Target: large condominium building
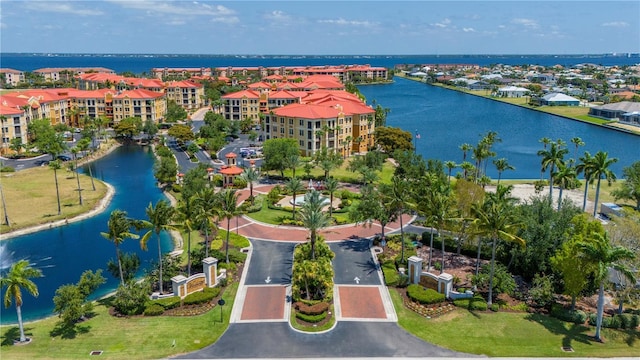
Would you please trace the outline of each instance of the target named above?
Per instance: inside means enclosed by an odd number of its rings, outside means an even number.
[[[186,80],[182,81],[174,81],[166,83],[166,90],[167,100],[172,100],[182,107],[186,110],[191,111],[196,110],[204,106],[205,99],[204,96],[204,86],[201,84]]]
[[[67,81],[76,76],[88,73],[98,73],[115,74],[115,70],[99,67],[76,67],[74,68],[45,68],[37,69],[32,72],[43,76],[45,80],[50,81],[58,81],[60,80]]]
[[[245,90],[225,95],[220,98],[224,102],[223,111],[224,118],[228,120],[242,120],[246,118],[251,118],[257,125],[259,122],[261,94],[259,92],[251,90]]]
[[[166,98],[164,93],[159,93],[137,88],[136,90],[129,90],[121,92],[112,96],[113,112],[113,123],[117,123],[125,118],[132,117],[139,117],[143,121],[151,120],[157,123],[161,122],[164,118],[167,108]]]
[[[7,68],[3,68],[5,69],[0,69],[0,75],[1,73],[4,79],[3,83],[1,84],[0,85],[6,85],[17,86],[19,82],[24,82],[25,80],[24,72],[18,70]]]
[[[154,76],[159,79],[163,79],[167,77],[176,76],[184,77],[203,76],[203,77],[212,75],[211,68],[204,67],[200,68],[154,68],[151,70]]]

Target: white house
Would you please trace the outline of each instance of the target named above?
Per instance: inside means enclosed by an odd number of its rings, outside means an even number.
[[[507,87],[502,87],[497,90],[496,95],[497,96],[499,97],[518,98],[529,95],[531,91],[528,89],[522,87],[512,86],[505,86]]]

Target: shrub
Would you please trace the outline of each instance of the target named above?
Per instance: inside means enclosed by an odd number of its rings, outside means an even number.
[[[319,315],[326,312],[329,308],[329,304],[325,302],[317,302],[313,305],[309,305],[303,302],[295,302],[294,307],[297,311],[306,315]]]
[[[488,306],[486,302],[482,297],[477,296],[472,298],[460,299],[454,300],[454,305],[463,308],[473,311],[475,310],[482,311],[486,311]]]
[[[169,297],[155,300],[151,301],[151,305],[157,305],[161,306],[166,310],[175,308],[181,305],[181,300],[179,296],[172,296],[174,297]]]
[[[559,304],[553,304],[551,308],[550,315],[560,320],[577,324],[584,324],[587,319],[587,314],[584,312],[579,310],[577,311],[572,311],[563,307]]]
[[[113,302],[114,307],[120,314],[127,315],[136,315],[140,314],[144,311],[146,302],[148,301],[149,287],[147,283],[140,283],[130,282],[124,285],[120,285],[117,290]]]
[[[320,314],[314,315],[308,315],[300,312],[296,312],[296,318],[297,318],[303,321],[311,323],[316,323],[321,321],[325,319],[327,315],[327,311]]]
[[[493,303],[490,308],[490,310],[494,312],[498,312],[499,310],[499,306],[500,308],[499,304],[495,303]]]
[[[221,287],[213,287],[211,288],[208,287],[204,288],[204,293],[210,294],[211,295],[215,298],[216,297],[220,294],[221,290]]]
[[[640,316],[628,313],[623,313],[625,314],[616,314],[615,316],[619,317],[621,322],[621,328],[626,329],[633,329],[637,328],[640,324]]]
[[[181,193],[182,187],[181,185],[176,184],[172,184],[172,191],[176,193]]]
[[[602,320],[602,327],[606,328],[619,329],[619,328],[626,329],[633,329],[637,328],[640,320],[638,315],[626,314],[616,314],[610,317],[604,316]],[[593,313],[594,314],[589,314],[589,324],[595,327],[597,318],[597,314]]]
[[[171,150],[166,146],[162,145],[160,145],[156,147],[156,154],[160,157],[170,157],[173,155]]]
[[[4,166],[0,167],[0,172],[4,172],[2,173],[9,172],[15,172],[15,169],[13,167],[7,166]]]
[[[441,294],[436,291],[432,289],[424,289],[421,285],[417,284],[412,284],[407,287],[407,294],[410,299],[419,303],[424,304],[431,304],[444,302],[445,298],[445,294]]]
[[[392,262],[391,267],[383,266],[382,269],[385,281],[385,285],[390,286],[397,286],[399,282],[400,278],[398,271],[395,268],[395,264],[394,266]]]
[[[162,306],[158,304],[150,304],[150,305],[146,307],[143,313],[146,316],[158,316],[163,314],[165,310],[166,309]]]
[[[540,276],[536,274],[533,281],[533,287],[530,289],[529,294],[534,305],[540,307],[545,307],[552,303],[554,294],[554,291],[552,281],[553,277],[544,276]]]
[[[202,304],[203,303],[210,301],[215,297],[212,292],[208,292],[203,291],[201,292],[197,292],[190,294],[185,297],[183,301],[184,305]]]

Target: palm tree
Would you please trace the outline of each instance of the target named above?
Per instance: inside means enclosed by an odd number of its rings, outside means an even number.
[[[284,159],[285,161],[286,167],[290,168],[292,171],[292,177],[295,177],[296,169],[298,167],[299,167],[301,162],[300,157],[298,154],[291,154]]]
[[[209,236],[209,229],[215,225],[213,218],[219,215],[219,198],[212,188],[203,188],[194,195],[193,199],[194,215],[193,219],[205,232],[205,257],[209,256],[210,241]]]
[[[22,289],[25,289],[29,293],[35,297],[39,296],[38,287],[30,278],[35,278],[42,277],[42,273],[41,270],[30,267],[28,260],[20,260],[12,265],[9,271],[5,277],[0,278],[0,288],[8,287],[4,298],[4,305],[6,309],[11,306],[12,302],[15,302],[20,334],[20,342],[26,342],[27,339],[25,335],[24,330],[21,312],[21,307],[23,303]]]
[[[463,151],[463,160],[461,161],[465,162],[467,157],[467,153],[471,150],[473,149],[473,147],[472,145],[467,143],[463,143],[459,148]]]
[[[594,218],[596,216],[599,198],[601,179],[604,178],[608,181],[609,185],[616,180],[616,175],[608,168],[619,160],[616,158],[608,158],[608,152],[598,151],[594,156],[591,163],[591,179],[597,179],[596,192],[593,214]]]
[[[134,224],[134,220],[127,217],[127,212],[122,210],[117,209],[111,212],[108,222],[108,232],[102,232],[100,233],[102,237],[114,243],[116,250],[116,254],[119,270],[121,285],[124,285],[124,279],[121,260],[120,257],[120,251],[119,247],[127,238],[138,239],[140,236],[130,231]]]
[[[77,184],[77,189],[79,196],[79,205],[83,205],[82,194],[82,190],[80,186],[79,176],[78,169],[78,161],[77,154],[80,150],[76,147],[72,147],[70,150],[73,155],[75,162],[75,169]]]
[[[451,177],[451,173],[454,168],[458,167],[458,163],[457,165],[454,161],[446,161],[445,160],[444,165],[448,170],[448,183],[450,186]]]
[[[579,137],[574,137],[569,141],[575,145],[575,151],[574,156],[571,160],[572,163],[576,163],[575,162],[577,158],[578,150],[579,146],[584,146],[585,144],[583,140]]]
[[[392,179],[392,185],[381,184],[381,190],[385,197],[385,202],[390,209],[398,216],[400,221],[401,243],[401,261],[404,262],[405,245],[404,242],[404,231],[402,215],[415,208],[415,205],[412,200],[412,195],[409,183],[407,179],[394,175]]]
[[[350,135],[348,136],[346,136],[344,140],[345,147],[344,156],[345,158],[349,156],[349,153],[350,145],[352,141],[353,137]]]
[[[464,162],[460,164],[460,166],[463,170],[463,178],[466,180],[469,173],[473,172],[474,168],[474,165],[471,163],[467,161],[464,161]]]
[[[333,204],[334,194],[337,189],[338,189],[339,185],[338,181],[335,178],[331,177],[330,178],[326,180],[324,186],[326,191],[328,191],[330,195],[329,217],[331,220],[332,216]]]
[[[481,206],[474,206],[473,211],[475,216],[474,225],[478,235],[489,237],[492,241],[492,252],[490,269],[489,288],[487,303],[491,307],[493,292],[493,279],[495,267],[495,257],[497,241],[500,239],[505,241],[517,243],[525,247],[525,240],[515,235],[519,225],[516,222],[516,216],[513,208],[514,198],[510,197],[511,186],[506,187],[499,185],[495,193],[488,194]]]
[[[445,223],[453,218],[452,209],[454,203],[454,199],[451,195],[451,188],[447,185],[433,182],[429,189],[427,202],[429,210],[428,211],[430,217],[436,225],[436,232],[440,238],[441,244],[442,260],[440,272],[443,273],[445,266],[445,244],[444,237],[440,235]],[[431,231],[431,236],[430,257],[431,259],[431,249],[433,245],[433,231]]]
[[[551,144],[552,142],[552,140],[551,139],[547,137],[544,137],[540,139],[539,142],[543,143],[544,148],[546,151],[547,146]]]
[[[554,175],[554,179],[555,183],[559,186],[559,196],[557,208],[558,212],[560,210],[562,201],[563,190],[568,188],[572,188],[576,181],[577,177],[576,169],[573,167],[564,165],[560,165],[557,172]]]
[[[229,259],[228,253],[229,249],[230,223],[231,219],[239,214],[237,205],[238,197],[235,189],[225,189],[219,193],[220,215],[223,219],[224,217],[227,221],[227,229],[225,250],[226,262],[228,265]]]
[[[618,261],[629,259],[633,259],[636,255],[631,251],[621,246],[612,246],[606,233],[602,234],[594,231],[592,239],[579,243],[580,250],[586,258],[594,264],[595,269],[593,274],[596,282],[599,284],[599,293],[597,307],[597,314],[595,340],[601,341],[600,335],[603,315],[604,301],[604,285],[608,278],[609,270],[613,269],[624,275],[631,283],[636,283],[635,277],[632,271]]]
[[[499,185],[500,184],[501,176],[502,173],[507,170],[515,170],[515,167],[509,164],[506,158],[499,158],[501,159],[497,159],[493,160],[493,163],[496,167],[497,172],[498,170],[498,180],[497,184]]]
[[[253,187],[253,183],[259,179],[260,175],[258,171],[254,168],[252,167],[248,167],[250,168],[245,169],[241,176],[249,185],[250,191],[250,202],[252,206],[254,204]]]
[[[323,200],[320,195],[320,192],[313,190],[305,194],[305,201],[300,212],[301,212],[301,219],[305,227],[310,231],[311,255],[311,259],[315,261],[315,246],[317,238],[317,231],[329,225],[329,217],[322,210],[323,206]]]
[[[293,201],[292,206],[293,204],[293,219],[297,218],[296,217],[296,199],[297,193],[301,192],[304,188],[304,186],[302,182],[299,178],[295,177],[293,177],[285,184],[285,188],[292,193]]]
[[[58,215],[62,214],[61,213],[61,207],[60,200],[59,187],[57,177],[57,170],[61,169],[61,164],[59,160],[54,160],[49,163],[49,167],[54,170],[54,176],[56,188],[57,201],[58,211]]]
[[[175,228],[171,223],[175,215],[175,210],[167,200],[159,200],[154,207],[151,202],[145,210],[148,220],[144,222],[144,227],[150,229],[141,237],[140,244],[142,250],[147,250],[147,242],[152,233],[156,234],[158,250],[159,272],[159,290],[161,295],[163,292],[163,281],[162,276],[163,272],[162,263],[162,255],[160,237],[160,231],[174,230]]]
[[[189,277],[191,274],[191,234],[194,228],[194,219],[196,216],[195,206],[194,204],[195,200],[195,196],[193,197],[183,197],[178,204],[177,211],[178,215],[177,217],[178,221],[181,225],[182,229],[187,232],[187,273]]]
[[[550,146],[549,150],[540,150],[537,154],[542,157],[541,164],[543,171],[550,167],[549,193],[549,197],[551,202],[553,201],[552,191],[554,182],[553,181],[553,177],[556,167],[564,164],[564,157],[568,152],[567,148],[563,148],[561,143],[557,142],[552,142]]]
[[[83,156],[86,156],[87,152],[88,148],[89,150],[90,140],[88,139],[83,139],[78,142],[77,147],[83,154]],[[90,162],[88,165],[90,180],[91,178],[92,190],[94,191],[96,190],[93,177],[92,174],[92,168]]]
[[[592,183],[592,178],[593,158],[587,150],[584,155],[584,156],[579,159],[580,163],[576,166],[576,170],[577,174],[584,173],[585,184],[583,202],[582,211],[584,212],[586,211],[586,207],[588,192],[588,188],[590,183]]]

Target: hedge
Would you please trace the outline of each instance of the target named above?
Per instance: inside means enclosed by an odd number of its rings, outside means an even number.
[[[144,313],[143,311],[144,316],[158,316],[163,314],[165,310],[166,309],[162,306],[158,304],[151,304],[145,308]]]
[[[297,311],[306,315],[319,315],[325,312],[329,309],[329,304],[325,302],[320,302],[313,305],[308,305],[304,303],[300,302],[295,302],[294,307]]]
[[[181,305],[181,300],[179,296],[172,296],[174,297],[169,297],[155,300],[151,301],[151,305],[157,305],[161,306],[166,310],[175,308]]]
[[[559,304],[553,304],[551,308],[550,315],[560,320],[567,322],[571,322],[577,324],[584,324],[588,317],[586,313],[580,310],[574,311],[569,310],[564,308]]]
[[[390,267],[386,266],[383,266],[382,269],[385,281],[385,285],[390,286],[397,286],[399,282],[400,278],[399,274],[395,267],[395,266],[392,262]]]
[[[487,302],[482,298],[477,296],[472,298],[460,299],[454,300],[454,305],[463,308],[473,311],[475,310],[482,311],[486,311],[488,307]]]
[[[616,314],[610,317],[603,317],[602,322],[602,327],[606,328],[621,329],[634,329],[638,327],[640,322],[640,316],[631,314]],[[589,324],[595,326],[597,318],[597,314],[593,313],[589,315]]]
[[[314,315],[308,315],[300,312],[296,312],[296,318],[297,318],[303,321],[311,323],[316,323],[321,321],[325,319],[327,315],[327,311],[320,314]]]
[[[184,305],[188,305],[201,304],[210,301],[215,297],[214,293],[202,291],[203,292],[196,292],[188,295],[184,298],[183,303]]]
[[[407,294],[410,299],[419,303],[424,304],[429,304],[440,303],[445,301],[445,295],[441,294],[436,291],[432,289],[424,289],[421,285],[417,284],[412,284],[407,287]]]

